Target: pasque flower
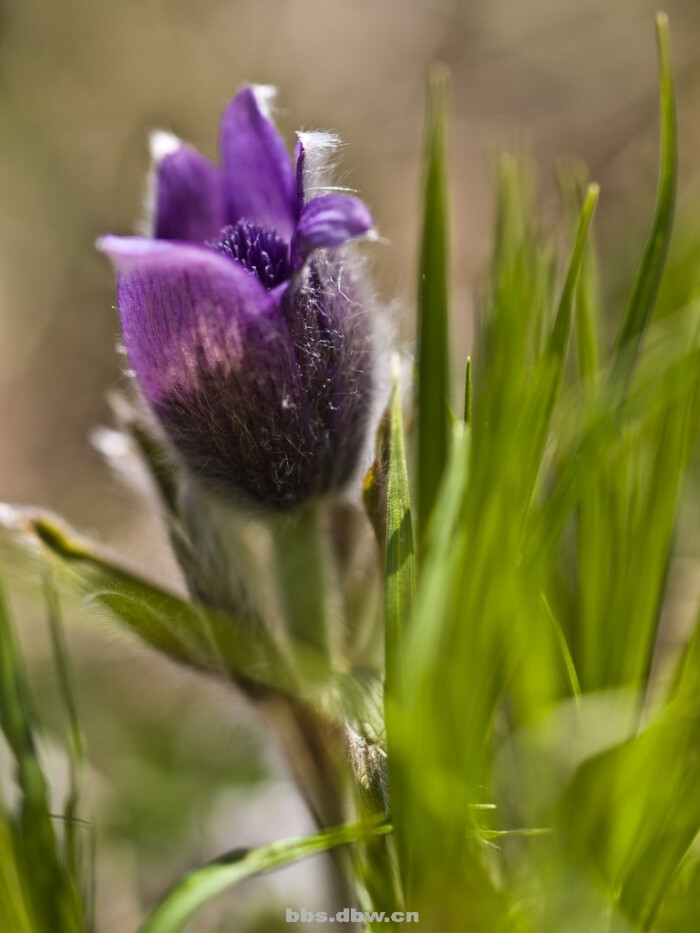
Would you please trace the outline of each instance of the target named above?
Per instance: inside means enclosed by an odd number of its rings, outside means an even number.
[[[334,139],[326,134],[298,134],[295,167],[269,115],[267,87],[244,87],[225,109],[221,125],[221,168],[169,134],[155,134],[153,237],[103,237],[99,244],[112,260],[118,272],[118,303],[127,355],[142,393],[183,464],[200,479],[267,508],[284,509],[343,486],[355,473],[364,444],[373,395],[371,328],[365,306],[362,277],[342,249],[344,243],[369,232],[374,224],[366,206],[357,197],[320,187],[316,167]]]

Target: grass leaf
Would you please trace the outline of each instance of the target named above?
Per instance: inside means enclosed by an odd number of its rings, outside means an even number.
[[[285,840],[255,849],[237,849],[194,871],[174,886],[140,928],[138,933],[178,933],[194,915],[214,898],[246,878],[277,869],[310,856],[341,846],[365,841],[375,836],[389,833],[392,829],[383,815],[374,821],[352,824],[322,831],[310,836]]]
[[[419,274],[418,304],[417,391],[418,426],[417,473],[417,509],[422,538],[436,499],[448,456],[450,374],[448,336],[449,294],[448,261],[448,215],[446,126],[447,114],[447,75],[444,67],[436,66],[430,74],[428,88],[427,128],[422,241]]]
[[[658,292],[669,246],[673,221],[677,180],[677,126],[674,84],[672,70],[668,17],[664,14],[658,14],[656,22],[659,64],[661,123],[661,152],[658,189],[652,222],[622,323],[616,341],[611,374],[614,387],[626,388],[641,340],[652,313]]]
[[[0,725],[15,762],[17,781],[21,794],[19,815],[7,828],[13,838],[12,855],[16,868],[14,872],[7,866],[7,878],[12,874],[20,881],[25,903],[24,909],[18,905],[16,912],[20,919],[25,913],[31,917],[34,933],[53,933],[58,928],[64,933],[81,933],[83,928],[82,909],[75,880],[61,859],[51,816],[48,787],[37,750],[35,720],[25,673],[15,636],[9,610],[0,581]]]
[[[404,703],[406,698],[404,643],[412,616],[416,582],[414,543],[403,428],[403,419],[398,371],[395,365],[393,394],[390,408],[388,481],[386,519],[385,645],[385,672],[384,695],[389,777],[393,787],[393,806],[395,811],[402,815],[405,799],[397,763],[402,752]],[[406,841],[403,835],[405,823],[401,822],[402,831],[397,839],[399,861],[406,862]]]
[[[402,691],[399,684],[402,662],[402,644],[405,633],[405,626],[410,622],[415,594],[415,560],[412,517],[405,452],[400,390],[397,374],[395,376],[391,407],[387,504],[385,615],[385,637],[386,693],[392,696],[400,695]]]

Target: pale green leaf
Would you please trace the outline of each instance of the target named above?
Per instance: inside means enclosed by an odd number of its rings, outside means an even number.
[[[352,824],[322,831],[310,836],[280,841],[260,848],[235,850],[194,871],[174,886],[140,928],[138,933],[178,933],[198,911],[220,894],[247,878],[276,869],[308,857],[337,847],[366,841],[374,836],[387,834],[392,830],[385,816],[372,821]]]

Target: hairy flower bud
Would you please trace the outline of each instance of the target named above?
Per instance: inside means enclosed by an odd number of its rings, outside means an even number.
[[[103,236],[99,246],[110,256],[118,272],[118,302],[126,350],[142,393],[184,465],[202,480],[265,507],[282,510],[341,487],[354,475],[364,444],[373,396],[372,343],[361,274],[355,273],[341,250],[347,241],[369,233],[374,223],[363,202],[349,194],[324,192],[316,197],[311,168],[332,138],[326,134],[299,134],[295,169],[265,106],[270,89],[246,86],[224,111],[221,130],[222,168],[218,168],[193,149],[162,133],[156,137],[153,238]]]

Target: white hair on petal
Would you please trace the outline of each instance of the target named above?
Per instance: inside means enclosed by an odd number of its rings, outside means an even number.
[[[122,431],[104,427],[98,427],[91,432],[90,439],[93,448],[97,450],[112,470],[128,489],[148,499],[152,499],[154,491],[152,481],[142,459],[132,438]]]
[[[135,232],[140,236],[150,237],[154,236],[154,228],[156,204],[157,173],[158,167],[166,157],[177,152],[186,144],[172,132],[160,129],[152,130],[149,139],[149,149],[151,157],[151,165],[146,184],[143,201],[143,219],[137,223]]]
[[[272,119],[273,105],[277,95],[277,88],[272,85],[253,84],[251,89],[260,110],[267,119]]]
[[[176,135],[168,131],[158,129],[151,132],[149,139],[149,146],[152,159],[157,164],[161,162],[164,158],[178,151],[185,144]]]
[[[298,131],[297,136],[304,150],[304,158],[303,181],[305,200],[332,191],[349,191],[353,189],[334,187],[330,183],[334,167],[333,157],[342,144],[340,137],[333,132],[318,130],[314,131]]]

